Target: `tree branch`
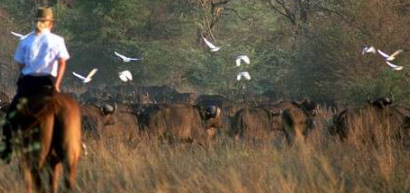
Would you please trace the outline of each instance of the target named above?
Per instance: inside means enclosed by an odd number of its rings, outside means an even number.
[[[247,18],[241,16],[237,10],[232,8],[225,8],[225,10],[234,12],[237,17],[242,20],[247,20]]]
[[[290,10],[286,6],[284,1],[282,0],[276,0],[274,1],[282,7],[283,11],[280,8],[276,7],[275,3],[270,0],[269,0],[269,4],[272,9],[280,14],[284,16],[294,25],[296,25],[297,24],[295,16],[295,14],[292,14]]]

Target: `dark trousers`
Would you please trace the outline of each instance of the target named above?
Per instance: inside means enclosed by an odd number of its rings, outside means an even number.
[[[27,75],[20,77],[17,83],[17,92],[10,105],[6,117],[6,123],[3,127],[3,137],[2,141],[6,144],[6,150],[3,154],[11,153],[11,139],[12,135],[13,125],[17,125],[14,120],[13,114],[15,116],[17,108],[17,106],[21,98],[39,95],[43,95],[45,96],[53,94],[54,88],[55,78],[52,76],[33,76]]]

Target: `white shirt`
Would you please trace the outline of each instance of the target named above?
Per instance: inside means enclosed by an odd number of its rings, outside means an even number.
[[[23,75],[32,75],[36,76],[51,75],[55,77],[57,76],[58,64],[58,60],[63,59],[69,59],[69,55],[63,38],[48,31],[43,31],[38,35],[34,32],[32,32],[21,39],[19,44],[15,53],[14,59],[20,64],[24,65],[22,72]]]

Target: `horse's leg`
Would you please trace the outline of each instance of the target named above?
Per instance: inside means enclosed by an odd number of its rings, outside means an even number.
[[[65,184],[68,189],[72,191],[75,187],[76,177],[77,170],[76,172],[77,164],[77,160],[76,160],[71,163],[67,163],[66,167],[65,168],[64,178],[65,180]]]
[[[66,134],[70,133],[71,134],[64,136],[67,137],[71,137],[71,139],[67,140],[65,156],[65,172],[64,170],[65,183],[66,187],[70,190],[74,190],[75,186],[76,177],[77,169],[77,165],[79,158],[81,154],[81,134],[79,133],[75,134],[70,132],[75,131],[76,128],[71,127],[67,126],[68,127],[64,127],[69,130]]]
[[[31,168],[31,175],[33,180],[34,180],[36,191],[37,193],[41,193],[45,192],[45,191],[41,177],[41,173],[39,169],[35,168]]]
[[[58,191],[58,183],[62,173],[62,162],[54,162],[56,163],[51,163],[50,180],[50,184],[51,192],[53,193],[57,193]]]
[[[57,152],[57,155],[61,156],[60,159],[64,161],[63,165],[64,171],[64,178],[65,186],[70,190],[74,190],[75,186],[77,164],[82,151],[81,144],[82,143],[81,136],[81,113],[80,108],[77,102],[71,99],[62,97],[58,99],[64,100],[64,105],[57,114],[56,119],[56,128],[61,134],[61,142],[62,147],[61,152]]]
[[[28,193],[32,193],[33,192],[32,187],[33,189],[33,178],[32,173],[30,169],[27,165],[23,165],[21,169],[22,169],[25,181],[26,181],[26,188]]]
[[[28,193],[32,193],[33,191],[33,184],[34,182],[35,192],[39,193],[44,192],[44,190],[43,185],[41,180],[40,171],[34,166],[33,168],[33,164],[26,158],[20,166],[21,171],[22,170],[26,184],[26,188]]]
[[[82,147],[81,146],[82,143],[81,138],[81,118],[79,113],[77,114],[67,113],[64,119],[57,119],[62,121],[63,125],[62,130],[63,128],[63,138],[65,150],[61,155],[65,155],[64,158],[65,161],[64,166],[64,175],[65,183],[66,187],[70,190],[74,190],[75,186],[76,177],[77,169],[77,165],[79,158],[81,154]]]
[[[51,147],[52,140],[53,136],[54,124],[54,116],[55,115],[51,114],[47,116],[46,116],[40,126],[41,130],[41,146],[38,163],[37,163],[39,168],[41,168],[45,165],[47,157],[49,154]]]

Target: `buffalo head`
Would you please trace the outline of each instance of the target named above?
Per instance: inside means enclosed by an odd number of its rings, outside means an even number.
[[[210,106],[206,108],[205,111],[205,118],[208,119],[212,118],[216,118],[220,116],[221,110],[219,107],[215,106]]]
[[[370,105],[371,105],[375,106],[379,108],[381,108],[391,105],[393,103],[394,99],[392,94],[390,94],[390,97],[382,97],[372,100],[370,100],[368,96],[367,101]]]
[[[314,102],[309,99],[304,99],[301,101],[297,101],[295,102],[299,108],[300,108],[306,113],[309,115],[316,115],[318,111],[319,106],[318,104]]]

